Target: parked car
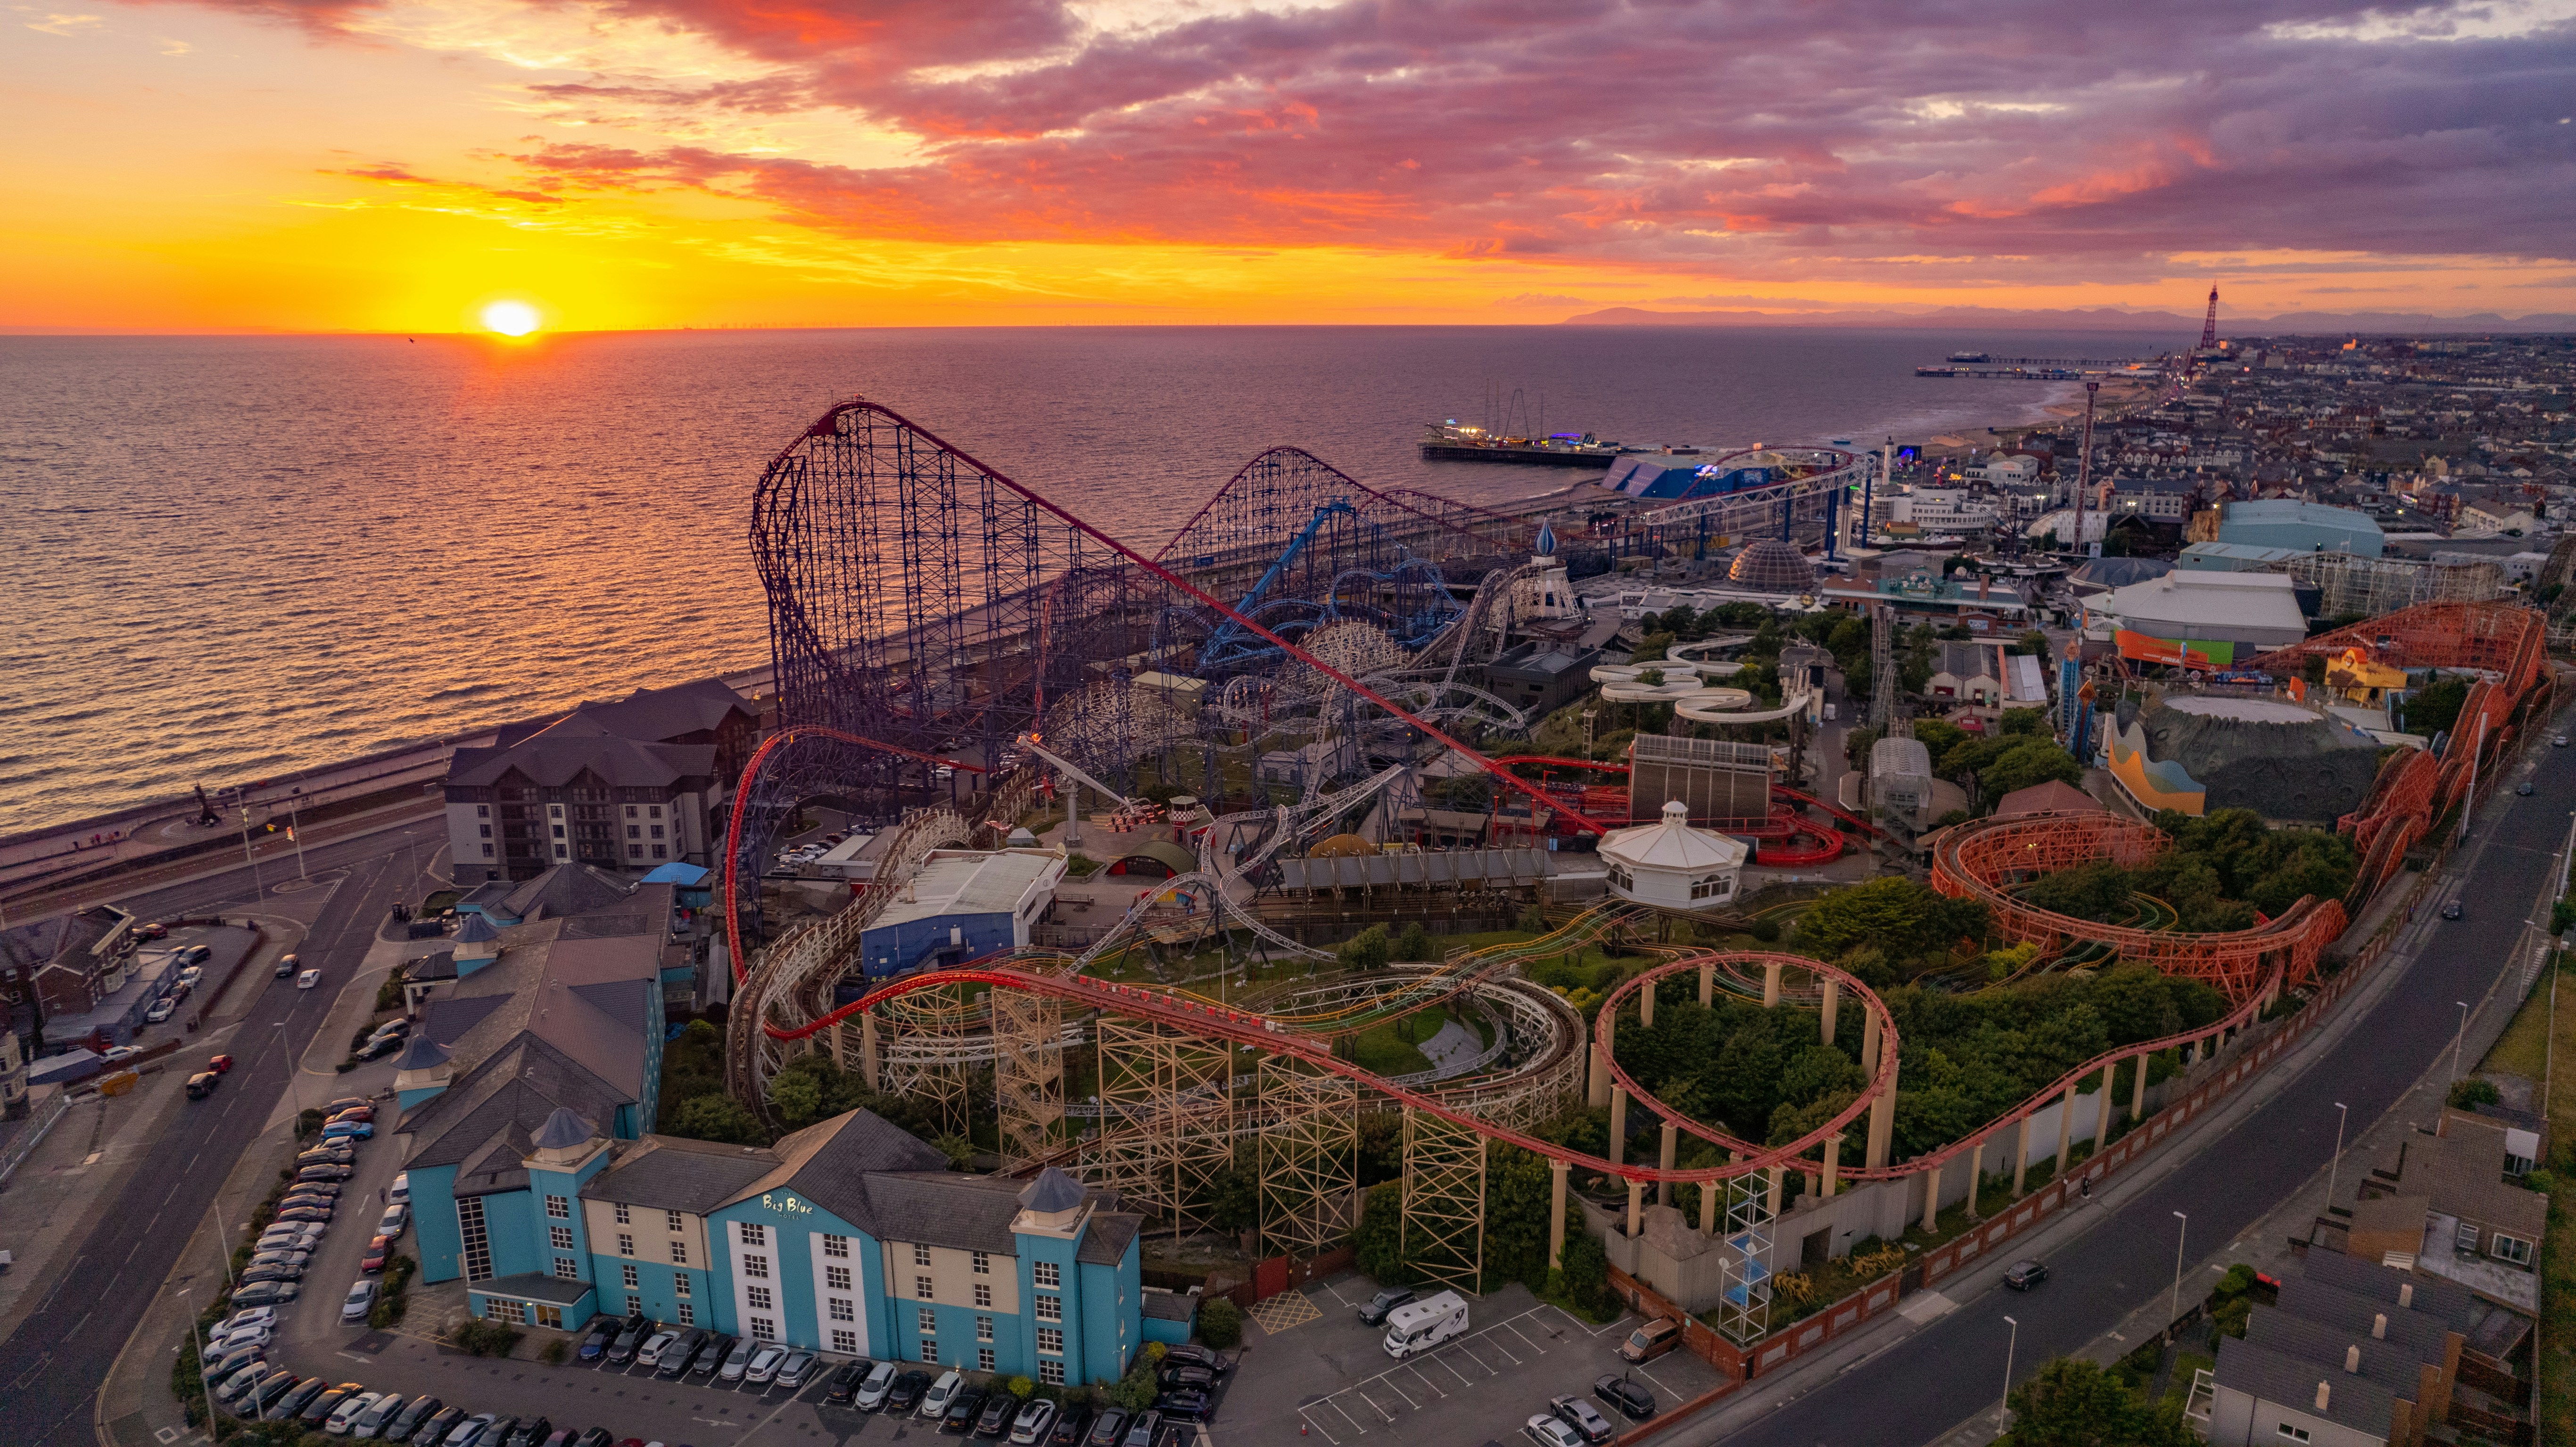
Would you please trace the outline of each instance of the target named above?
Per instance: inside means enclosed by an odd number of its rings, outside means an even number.
[[[246,1285],[265,1283],[298,1282],[306,1272],[303,1265],[271,1264],[246,1268],[238,1278],[239,1282]]]
[[[254,1416],[264,1416],[280,1401],[294,1390],[300,1383],[294,1372],[281,1369],[260,1381],[243,1399],[243,1410]]]
[[[475,1440],[476,1447],[500,1447],[519,1424],[517,1416],[503,1415],[482,1428],[481,1433]]]
[[[250,1285],[234,1291],[232,1299],[236,1304],[271,1305],[294,1301],[300,1293],[300,1284],[292,1282],[268,1282]]]
[[[286,1223],[272,1225],[264,1231],[256,1244],[256,1249],[273,1249],[281,1246],[307,1250],[325,1234],[322,1227],[304,1223]]]
[[[144,1053],[141,1047],[130,1045],[120,1045],[111,1048],[101,1054],[101,1060],[107,1064],[116,1064],[139,1056]]]
[[[944,1434],[970,1434],[985,1402],[986,1391],[972,1386],[962,1386],[951,1398],[938,1421],[938,1430]]]
[[[388,1420],[378,1434],[381,1439],[391,1442],[406,1442],[423,1423],[443,1408],[444,1402],[433,1396],[415,1397]]]
[[[1537,1447],[1583,1447],[1582,1439],[1575,1429],[1551,1414],[1534,1414],[1525,1421],[1523,1436]]]
[[[384,1210],[377,1223],[376,1234],[390,1238],[399,1238],[407,1227],[410,1213],[408,1205],[391,1205]]]
[[[1119,1439],[1120,1447],[1154,1447],[1162,1422],[1161,1413],[1150,1409],[1138,1413],[1128,1420],[1124,1435]]]
[[[295,1378],[293,1372],[262,1363],[248,1371],[238,1371],[223,1384],[216,1394],[219,1401],[240,1415],[253,1415],[260,1391],[275,1386],[291,1385]]]
[[[679,1339],[677,1331],[657,1331],[645,1339],[635,1353],[636,1365],[647,1367],[659,1367],[663,1351]]]
[[[1007,1432],[1021,1404],[1019,1400],[1005,1391],[996,1389],[989,1392],[977,1413],[971,1430],[977,1437],[998,1438]]]
[[[578,1360],[597,1361],[611,1344],[622,1327],[621,1319],[607,1316],[594,1317],[588,1332],[577,1349]]]
[[[725,1358],[718,1371],[718,1379],[724,1381],[739,1382],[743,1380],[755,1355],[762,1349],[762,1344],[751,1338],[741,1338]]]
[[[605,1427],[594,1427],[574,1440],[570,1447],[611,1447],[613,1436]]]
[[[965,1383],[961,1372],[951,1369],[942,1372],[920,1396],[918,1415],[935,1420],[941,1419]]]
[[[1374,1327],[1381,1326],[1396,1308],[1413,1302],[1418,1296],[1413,1290],[1402,1288],[1381,1289],[1357,1310],[1363,1325]]]
[[[684,1374],[710,1334],[706,1328],[689,1327],[672,1334],[672,1339],[663,1346],[655,1359],[658,1377],[677,1378]]]
[[[379,1282],[362,1278],[354,1283],[342,1306],[341,1319],[344,1323],[365,1322],[378,1296]]]
[[[1561,1395],[1550,1399],[1549,1405],[1552,1412],[1576,1430],[1586,1443],[1595,1444],[1610,1441],[1618,1435],[1616,1426],[1586,1399],[1572,1395]]]
[[[1185,1389],[1205,1391],[1212,1389],[1216,1379],[1214,1373],[1202,1367],[1185,1365],[1166,1365],[1160,1375],[1159,1385],[1166,1391]]]
[[[1047,1447],[1082,1447],[1089,1434],[1095,1413],[1088,1405],[1075,1405],[1062,1413],[1057,1419],[1047,1439]]]
[[[814,1368],[818,1356],[814,1352],[803,1349],[791,1349],[778,1367],[774,1379],[776,1385],[791,1389],[801,1388]]]
[[[175,1011],[178,1002],[173,996],[162,996],[146,1012],[146,1022],[155,1024],[167,1021]]]
[[[877,1364],[863,1359],[842,1364],[834,1368],[826,1378],[825,1401],[830,1404],[846,1406],[853,1405],[860,1389],[868,1380]]]
[[[381,1393],[370,1407],[353,1418],[349,1435],[360,1440],[377,1438],[383,1427],[401,1413],[405,1399],[397,1393]]]
[[[325,1125],[322,1134],[324,1141],[351,1138],[361,1140],[371,1139],[375,1131],[371,1123],[360,1121],[341,1121]]]
[[[391,1250],[390,1241],[380,1236],[373,1239],[362,1256],[359,1268],[362,1274],[378,1274],[384,1270]]]
[[[135,927],[133,933],[139,938],[156,940],[166,938],[170,929],[165,922],[151,922]]]
[[[1125,1409],[1113,1406],[1104,1406],[1099,1409],[1083,1447],[1116,1447],[1124,1438],[1128,1415]]]
[[[372,1106],[375,1102],[370,1097],[344,1097],[332,1100],[321,1107],[326,1117],[351,1108]]]
[[[632,1360],[653,1325],[650,1319],[631,1316],[607,1350],[607,1361],[622,1364]]]
[[[204,966],[191,964],[181,969],[177,978],[179,983],[192,988],[203,980]]]
[[[455,1429],[470,1419],[460,1406],[443,1406],[422,1421],[408,1441],[420,1447],[427,1447],[430,1443],[442,1447],[447,1437],[454,1434]]]
[[[461,1419],[450,1431],[442,1447],[470,1447],[474,1444],[487,1441],[488,1430],[502,1422],[495,1414],[480,1413]]]
[[[235,1061],[233,1056],[227,1053],[212,1056],[209,1061],[209,1067],[218,1074],[229,1073],[234,1067]]]
[[[2027,1292],[2048,1279],[2048,1271],[2042,1262],[2033,1257],[2015,1262],[2007,1268],[2003,1278],[2004,1284],[2017,1291]]]
[[[201,966],[211,960],[212,948],[202,942],[181,947],[174,952],[173,958],[181,967]]]
[[[403,1037],[378,1035],[370,1038],[356,1053],[356,1058],[362,1062],[372,1061],[394,1053],[405,1044]]]
[[[915,1369],[902,1372],[890,1385],[882,1404],[883,1410],[900,1413],[911,1413],[917,1408],[933,1380],[932,1375],[924,1370]]]
[[[358,1418],[382,1400],[385,1394],[362,1391],[346,1396],[324,1421],[324,1431],[331,1435],[346,1436],[352,1431]]]
[[[1200,1367],[1221,1376],[1232,1369],[1232,1364],[1217,1351],[1194,1342],[1167,1346],[1164,1362],[1165,1366],[1180,1365]]]
[[[1653,1360],[1680,1347],[1684,1340],[1684,1328],[1681,1321],[1671,1318],[1660,1318],[1643,1323],[1618,1347],[1618,1356],[1631,1363],[1642,1363]]]
[[[1202,1421],[1213,1412],[1213,1400],[1207,1392],[1195,1389],[1184,1389],[1165,1393],[1156,1399],[1153,1410],[1167,1420],[1184,1421]]]
[[[719,1334],[712,1337],[699,1349],[688,1369],[691,1374],[711,1374],[717,1371],[737,1343],[737,1339],[728,1335]]]
[[[763,1345],[750,1356],[742,1379],[751,1384],[768,1384],[774,1380],[787,1355],[786,1349],[776,1345]]]
[[[320,1206],[302,1206],[281,1210],[274,1219],[295,1222],[308,1222],[327,1223],[331,1218],[332,1213],[328,1205]]]
[[[542,1415],[516,1423],[503,1439],[501,1447],[539,1447],[554,1431],[550,1420]]]
[[[1042,1447],[1056,1422],[1058,1414],[1057,1403],[1039,1397],[1023,1405],[1012,1422],[1010,1430],[1010,1441],[1017,1447]]]
[[[363,1389],[359,1383],[345,1382],[328,1386],[295,1415],[295,1419],[312,1428],[319,1428],[341,1404]]]
[[[396,1175],[388,1188],[388,1201],[392,1204],[408,1206],[411,1200],[411,1195],[407,1171]]]
[[[341,1162],[316,1162],[300,1166],[297,1173],[297,1181],[317,1181],[344,1182],[354,1174],[354,1165]]]

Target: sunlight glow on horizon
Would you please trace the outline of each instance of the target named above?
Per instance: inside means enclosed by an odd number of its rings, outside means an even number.
[[[488,331],[511,338],[523,338],[537,331],[542,324],[542,318],[535,307],[523,301],[499,300],[485,305],[478,316],[482,325]]]

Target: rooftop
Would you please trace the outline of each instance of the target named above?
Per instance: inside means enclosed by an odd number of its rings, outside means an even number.
[[[1018,911],[1033,890],[1047,891],[1064,876],[1065,857],[1048,850],[957,851],[935,850],[905,888],[906,898],[889,905],[870,926],[872,932],[915,920],[958,914],[1006,914]],[[1173,867],[1183,872],[1196,868],[1196,860],[1181,850],[1182,862]],[[1133,846],[1128,853],[1156,853],[1148,846]]]

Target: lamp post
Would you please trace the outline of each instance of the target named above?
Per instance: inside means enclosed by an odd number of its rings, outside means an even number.
[[[299,1124],[302,1111],[300,1100],[300,1062],[296,1059],[285,1034],[287,1021],[276,1021],[277,1040],[289,1074],[291,1097],[295,1105]]]
[[[2017,1336],[2018,1324],[2016,1319],[2008,1315],[2003,1317],[2011,1329],[2008,1342],[2002,1399],[1999,1403],[1998,1422],[1999,1431],[2007,1425],[2009,1414],[2009,1397],[2015,1348],[2017,1347]]]
[[[2179,1318],[2179,1289],[2184,1257],[2184,1243],[2187,1236],[2188,1217],[2184,1212],[2174,1211],[2173,1215],[2182,1224],[2178,1228],[2176,1265],[2171,1297],[2169,1301],[2169,1331],[2171,1322]]]
[[[211,1385],[207,1378],[202,1329],[195,1313],[190,1310],[189,1317],[196,1351],[201,1390],[204,1394],[206,1430],[210,1436],[216,1431],[217,1422],[211,1396]],[[185,1308],[190,1288],[180,1288],[178,1293]]]
[[[300,803],[300,785],[290,792],[290,842],[294,844],[297,859],[299,879],[309,881],[296,823],[298,807]]]
[[[2461,1012],[2460,1020],[2455,1040],[2454,1069],[2451,1079],[2454,1083],[2461,1078],[2461,1069],[2465,1035],[2465,1027],[2470,1009],[2468,1002],[2458,1000],[2457,1004]]]
[[[252,847],[250,832],[251,817],[247,802],[248,785],[237,785],[228,791],[235,797],[240,818],[246,863],[252,868],[254,875],[254,905],[264,897],[264,886],[256,857]]]
[[[2329,1191],[2326,1206],[2329,1213],[2334,1209],[2339,1173],[2339,1163],[2349,1109],[2344,1103],[2336,1102],[2335,1106],[2339,1113],[2338,1128],[2334,1153],[2330,1163]]]

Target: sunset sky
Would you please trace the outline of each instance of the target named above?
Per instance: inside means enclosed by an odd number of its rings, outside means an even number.
[[[553,329],[1129,322],[1548,322],[1597,308],[2126,307],[2192,312],[2216,280],[2233,315],[2295,311],[2576,312],[2576,0],[2398,7],[2180,0],[2143,4],[1541,0],[1302,5],[1274,0],[41,0],[12,4],[4,66],[0,328],[23,331],[460,330],[496,301],[525,302]]]

